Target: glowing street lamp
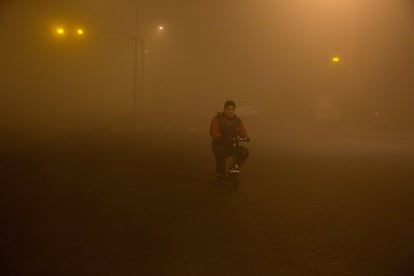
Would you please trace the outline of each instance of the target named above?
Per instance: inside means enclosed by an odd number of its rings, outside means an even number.
[[[65,34],[65,29],[61,27],[57,27],[59,28],[56,28],[56,34],[59,36],[64,36]]]
[[[67,36],[67,33],[65,28],[61,26],[54,28],[54,32],[56,36],[61,37]],[[85,30],[82,28],[76,28],[75,30],[74,28],[72,35],[80,37],[85,35]]]
[[[145,77],[145,56],[150,52],[145,46],[145,42],[142,38],[137,35],[137,29],[134,35],[130,35],[125,33],[117,32],[111,34],[116,34],[131,40],[134,42],[134,111],[138,110],[137,109],[137,100],[138,88],[137,84],[138,60],[138,54],[140,53],[141,68],[140,73],[141,74],[140,79],[141,102],[142,108],[144,105],[144,92],[145,87],[144,83]],[[75,25],[75,27],[71,33],[71,37],[83,37],[88,32],[84,29]],[[56,27],[55,25],[54,31],[55,35],[61,37],[66,36],[66,30],[60,26]],[[159,24],[156,28],[159,32],[165,32],[165,27]]]
[[[331,61],[334,63],[339,63],[340,61],[340,57],[336,56],[332,57]]]
[[[78,28],[76,31],[76,34],[79,36],[83,36],[85,33],[83,29],[82,28]]]

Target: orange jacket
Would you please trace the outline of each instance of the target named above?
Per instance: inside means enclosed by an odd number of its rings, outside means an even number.
[[[212,120],[211,122],[210,129],[210,136],[212,137],[213,141],[217,141],[221,138],[223,134],[220,125],[220,120],[223,120],[225,125],[229,127],[231,127],[234,122],[234,119],[228,119],[223,116],[222,113],[218,113]],[[247,132],[242,121],[238,118],[236,117],[239,121],[238,131],[237,135],[241,137],[243,137],[247,136]]]

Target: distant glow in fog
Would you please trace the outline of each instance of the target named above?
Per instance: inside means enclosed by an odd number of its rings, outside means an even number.
[[[339,63],[340,62],[340,58],[337,56],[333,57],[331,58],[333,59],[331,59],[333,63]]]
[[[65,30],[62,28],[60,27],[56,29],[56,33],[61,36],[65,34]]]
[[[78,29],[77,29],[76,33],[81,36],[84,35],[84,30],[80,28]]]

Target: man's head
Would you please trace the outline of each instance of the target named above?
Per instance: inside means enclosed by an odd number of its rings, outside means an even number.
[[[235,113],[236,106],[234,101],[230,100],[229,100],[225,102],[224,107],[224,113],[225,117],[230,118],[234,117]]]

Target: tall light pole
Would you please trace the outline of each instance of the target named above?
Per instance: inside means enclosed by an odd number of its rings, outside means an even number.
[[[140,71],[140,103],[141,113],[144,114],[145,112],[144,108],[145,108],[144,100],[145,86],[145,44],[143,39],[139,37],[138,32],[139,34],[139,20],[140,16],[139,11],[139,5],[137,5],[135,12],[135,36],[133,37],[134,41],[134,100],[134,113],[138,112],[137,111],[137,79],[138,57],[138,47],[140,43],[140,54],[141,58]]]
[[[155,101],[154,105],[155,104],[154,108],[155,112],[158,112],[159,110],[160,98],[160,88],[161,82],[159,58],[158,58],[155,63],[155,68],[156,66],[155,73]],[[162,25],[158,25],[157,27],[157,31],[160,35],[161,34],[165,32],[165,27]]]
[[[134,42],[133,67],[133,110],[135,114],[138,110],[138,90],[139,90],[140,97],[139,98],[141,113],[144,113],[145,105],[145,63],[146,45],[144,40],[138,34],[138,10],[137,12],[136,19],[136,23],[135,34],[133,35],[127,33],[119,32],[106,32],[100,34],[111,35],[117,35],[130,40]],[[54,29],[55,35],[61,38],[67,37],[66,30],[63,26],[59,26]],[[85,30],[82,28],[77,28],[74,32],[76,36],[81,37],[85,35]],[[140,67],[140,84],[138,89],[138,67]],[[157,29],[162,32],[165,31],[164,26],[158,25]],[[141,61],[138,63],[138,59]]]
[[[354,109],[349,111],[353,114],[354,114],[355,108],[353,105],[354,102],[355,92],[353,91],[355,86],[354,83],[354,72],[355,60],[354,62],[355,56],[355,36],[356,14],[356,2],[357,1],[353,0],[351,2],[351,35],[349,49],[349,70],[348,83],[348,87],[350,94],[350,101],[349,108]]]
[[[145,70],[145,56],[147,51],[146,48],[146,44],[144,40],[138,34],[138,13],[136,19],[136,26],[135,35],[132,35],[124,33],[114,32],[110,34],[116,34],[124,37],[133,41],[134,43],[134,66],[133,68],[134,80],[133,84],[134,88],[134,95],[133,99],[134,107],[135,114],[138,110],[137,106],[138,96],[138,55],[140,55],[139,59],[140,61],[139,65],[140,69],[140,83],[139,87],[140,93],[139,105],[141,109],[142,115],[145,111]],[[157,26],[158,31],[165,32],[165,27],[161,25]]]
[[[133,100],[134,106],[134,111],[136,114],[137,110],[138,87],[137,82],[138,60],[138,48],[140,48],[140,104],[142,114],[144,111],[145,87],[145,41],[137,36],[130,36],[131,40],[132,38],[134,42],[134,78],[134,96]]]
[[[145,77],[144,79],[145,71],[145,42],[142,38],[137,35],[132,35],[127,33],[119,32],[104,32],[103,35],[119,36],[128,39],[134,43],[133,62],[133,111],[136,112],[138,111],[137,103],[138,99],[138,55],[140,55],[140,61],[139,65],[140,69],[140,103],[141,111],[143,112],[144,105],[145,83]]]

